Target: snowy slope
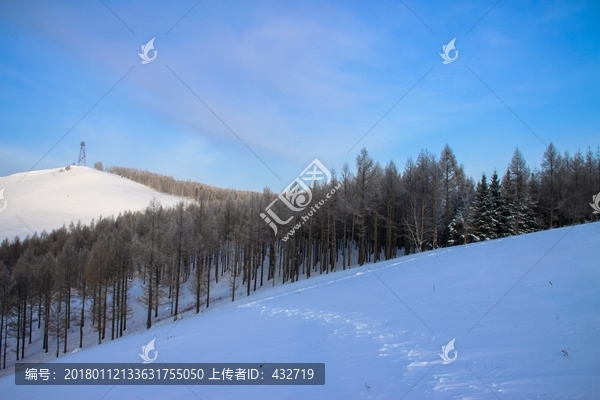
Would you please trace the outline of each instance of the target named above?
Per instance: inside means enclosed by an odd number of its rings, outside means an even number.
[[[600,399],[600,393],[600,290],[600,222],[464,246],[436,250],[278,286],[228,304],[218,306],[203,314],[174,323],[164,323],[145,331],[59,358],[56,362],[140,362],[140,348],[154,338],[159,362],[325,362],[327,383],[323,386],[51,386],[43,387],[15,386],[13,374],[0,379],[0,397],[10,399],[398,399]],[[456,338],[457,361],[442,366],[441,347]],[[562,349],[569,351],[569,357],[563,357]]]
[[[16,174],[6,177],[0,177],[0,190],[4,188],[4,198],[7,203],[6,209],[0,213],[0,241],[6,237],[12,238],[18,235],[22,238],[34,231],[40,233],[44,230],[50,231],[76,221],[87,224],[101,216],[105,217],[116,216],[121,212],[128,210],[143,210],[154,196],[162,205],[173,205],[182,200],[176,197],[160,193],[140,184],[112,174],[81,166],[72,166],[70,171],[58,169],[42,170]],[[0,209],[6,204],[0,198]]]

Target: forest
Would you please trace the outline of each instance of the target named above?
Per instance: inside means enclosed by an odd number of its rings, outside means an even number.
[[[264,285],[282,284],[413,253],[600,220],[588,203],[600,189],[600,147],[571,155],[549,144],[542,156],[539,166],[530,166],[517,148],[505,170],[474,178],[468,176],[447,144],[439,156],[423,149],[415,159],[409,158],[401,171],[392,160],[384,166],[373,160],[365,148],[360,151],[352,168],[345,163],[339,174],[333,169],[331,182],[313,188],[313,201],[324,198],[335,187],[335,193],[312,217],[301,222],[302,213],[293,216],[294,220],[276,234],[259,215],[279,195],[266,188],[261,193],[217,188],[131,168],[107,167],[97,162],[95,167],[148,186],[158,191],[186,198],[175,207],[165,208],[154,199],[144,211],[122,213],[115,217],[97,219],[89,225],[73,222],[62,227],[23,238],[5,238],[0,244],[0,364],[5,369],[8,351],[18,360],[23,359],[34,335],[41,335],[43,352],[53,352],[57,357],[74,345],[83,346],[84,325],[93,325],[98,344],[125,335],[132,314],[130,290],[135,281],[142,285],[143,293],[137,300],[144,304],[144,324],[149,330],[162,310],[161,305],[170,304],[170,317],[176,320],[182,311],[179,302],[183,289],[193,292],[196,314],[211,305],[211,288],[221,280],[229,282],[231,302],[241,295],[248,296]],[[79,329],[79,344],[67,343],[71,328]]]

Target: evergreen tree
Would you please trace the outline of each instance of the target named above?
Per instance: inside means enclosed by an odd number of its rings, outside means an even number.
[[[506,199],[509,210],[509,220],[513,223],[512,230],[513,234],[527,233],[523,231],[523,221],[526,215],[530,214],[529,205],[531,201],[528,197],[528,184],[530,171],[521,152],[516,148],[506,173],[503,178],[502,183],[502,196]]]
[[[474,216],[474,237],[476,241],[482,241],[497,238],[493,227],[495,226],[494,213],[490,191],[485,173],[484,173],[481,180],[476,187],[476,194],[474,204],[472,208]]]
[[[453,218],[448,226],[448,246],[466,244],[473,241],[473,237],[468,232],[468,221],[470,217],[468,212],[465,207],[460,207],[456,212]]]
[[[495,169],[489,186],[491,201],[493,221],[493,229],[495,237],[505,237],[513,234],[512,225],[512,216],[504,199],[501,192],[501,186],[497,172]]]
[[[540,219],[539,207],[537,199],[538,195],[539,180],[535,171],[528,181],[527,189],[524,196],[522,207],[520,211],[522,218],[520,228],[521,233],[531,233],[539,230],[541,226]]]

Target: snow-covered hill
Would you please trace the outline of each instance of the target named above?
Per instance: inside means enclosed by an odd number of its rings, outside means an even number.
[[[327,382],[322,386],[15,386],[13,374],[0,379],[0,397],[11,399],[386,399],[600,399],[600,393],[600,245],[600,222],[469,245],[437,250],[321,276],[261,291],[232,303],[219,305],[196,317],[188,317],[176,323],[167,323],[60,358],[55,362],[140,362],[141,347],[154,338],[159,362],[325,362]],[[440,357],[442,347],[455,338],[457,360],[444,366]]]
[[[107,217],[116,216],[121,212],[128,210],[143,210],[154,196],[163,205],[170,206],[176,204],[181,198],[159,193],[145,186],[109,173],[82,166],[72,166],[70,170],[60,169],[41,170],[15,174],[7,177],[0,177],[0,190],[4,189],[4,201],[0,198],[0,209],[7,207],[0,214],[0,241],[6,237],[12,238],[18,235],[22,238],[36,231],[40,233],[44,230],[49,231],[79,220],[86,225],[100,216]]]

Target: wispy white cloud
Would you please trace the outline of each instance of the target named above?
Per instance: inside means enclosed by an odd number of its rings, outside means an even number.
[[[280,176],[292,176],[316,156],[332,167],[354,162],[355,153],[346,152],[432,65],[436,66],[354,150],[365,146],[383,163],[394,157],[399,165],[422,148],[440,149],[447,142],[466,158],[460,162],[480,166],[508,161],[515,146],[531,145],[536,140],[464,66],[470,65],[500,97],[550,141],[562,139],[552,127],[582,124],[581,118],[554,120],[563,106],[588,110],[584,99],[593,99],[593,79],[597,77],[598,56],[585,54],[591,38],[580,46],[569,39],[591,32],[600,36],[588,22],[568,25],[587,11],[582,6],[509,4],[500,3],[467,37],[464,33],[487,9],[476,2],[411,4],[412,9],[437,33],[433,34],[402,5],[394,2],[373,4],[335,2],[324,5],[317,2],[290,3],[238,2],[201,3],[166,36],[167,30],[189,9],[183,2],[169,7],[146,3],[108,4],[135,33],[131,33],[103,4],[73,4],[61,2],[30,7],[3,4],[3,31],[17,36],[0,41],[10,45],[9,57],[0,63],[0,87],[10,89],[0,102],[10,105],[11,113],[0,113],[3,125],[22,129],[22,147],[42,136],[37,145],[42,147],[63,135],[133,65],[131,73],[89,114],[52,156],[69,160],[74,147],[83,136],[97,142],[98,157],[106,163],[137,165],[186,178],[208,178],[223,185],[259,188],[283,184],[260,161],[266,162]],[[497,143],[490,138],[502,137],[508,152],[489,157],[478,155],[473,144]],[[460,55],[456,62],[444,67],[438,54],[442,45],[455,36]],[[139,47],[154,36],[158,57],[152,64],[140,65]],[[258,160],[185,86],[189,86],[262,160]],[[589,119],[575,142],[579,147],[591,137]],[[4,166],[1,171],[24,170],[20,162]],[[547,31],[555,21],[559,27],[556,31]]]

